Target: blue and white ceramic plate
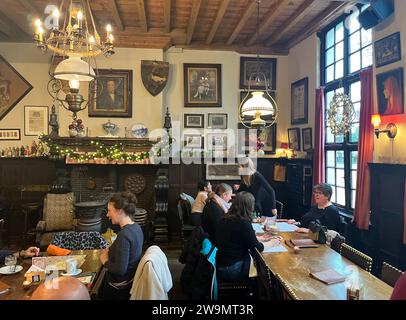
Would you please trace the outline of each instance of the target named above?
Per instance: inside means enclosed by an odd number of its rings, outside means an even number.
[[[138,138],[143,138],[147,137],[148,133],[148,129],[147,128],[144,124],[138,123],[136,124],[134,124],[131,130],[132,132],[133,137]]]

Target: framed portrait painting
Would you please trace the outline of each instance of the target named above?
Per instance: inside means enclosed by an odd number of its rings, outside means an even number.
[[[390,35],[382,39],[378,40],[374,43],[375,61],[376,67],[380,67],[397,61],[401,60],[401,50],[400,31]]]
[[[0,120],[4,118],[8,112],[10,112],[19,101],[32,90],[32,86],[27,80],[22,77],[20,73],[15,69],[0,55]]]
[[[222,107],[221,82],[221,64],[184,64],[184,107]]]
[[[0,141],[15,140],[21,140],[21,138],[20,129],[0,129]]]
[[[104,69],[99,69],[99,75],[94,85],[96,86],[96,97],[94,103],[89,106],[89,117],[132,117],[132,70]]]
[[[261,149],[266,153],[264,154],[274,154],[276,151],[276,142],[277,124],[275,123],[271,126],[258,131],[258,135],[261,141],[264,145],[265,146]]]
[[[289,148],[296,151],[300,151],[301,150],[300,143],[300,128],[291,128],[289,129],[288,130],[288,136]]]
[[[184,128],[204,128],[204,114],[184,114]]]
[[[307,77],[292,83],[291,88],[291,124],[306,124],[308,121],[308,77]]]
[[[42,134],[48,134],[48,106],[25,106],[24,111],[24,134],[27,136],[38,136]]]
[[[237,145],[237,155],[245,155],[249,153],[252,149],[256,148],[257,144],[258,136],[258,130],[256,129],[250,129],[246,127],[243,123],[239,122],[238,124]],[[247,126],[249,126],[249,123],[246,123]]]
[[[403,114],[404,110],[404,102],[403,79],[403,68],[399,68],[383,73],[377,74],[376,79],[377,86],[378,106],[378,110],[381,115]]]
[[[252,89],[265,90],[265,84],[261,78],[262,82],[258,84],[253,77],[250,77],[252,74],[257,72],[258,66],[258,60],[259,62],[259,71],[265,75],[267,81],[267,85],[270,90],[276,90],[276,64],[277,60],[274,58],[259,58],[257,61],[257,57],[240,57],[240,89],[248,89],[249,87]]]
[[[228,115],[224,113],[209,113],[208,116],[208,128],[213,129],[227,129],[227,125]]]
[[[303,128],[302,131],[302,139],[303,151],[309,151],[313,149],[312,142],[312,128]]]

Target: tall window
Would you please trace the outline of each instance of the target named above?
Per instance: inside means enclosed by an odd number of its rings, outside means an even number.
[[[338,21],[328,27],[320,33],[321,45],[321,81],[325,89],[326,118],[327,120],[327,109],[335,93],[344,92],[350,96],[355,108],[356,115],[351,127],[350,132],[344,135],[333,135],[326,121],[325,129],[326,182],[332,185],[333,189],[332,203],[351,212],[355,206],[356,172],[357,168],[359,123],[361,99],[360,70],[372,64],[372,39],[371,30],[364,30],[360,25],[357,19],[346,15]]]

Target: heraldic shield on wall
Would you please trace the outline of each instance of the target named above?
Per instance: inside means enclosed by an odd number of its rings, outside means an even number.
[[[142,81],[145,87],[151,95],[155,96],[159,94],[163,90],[166,85],[168,79],[169,69],[169,64],[168,62],[152,60],[141,60],[141,71]]]

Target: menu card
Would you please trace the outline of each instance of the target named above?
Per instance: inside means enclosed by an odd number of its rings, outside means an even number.
[[[343,282],[346,280],[346,276],[343,275],[332,269],[328,269],[323,271],[310,273],[310,276],[326,284],[331,284]]]

